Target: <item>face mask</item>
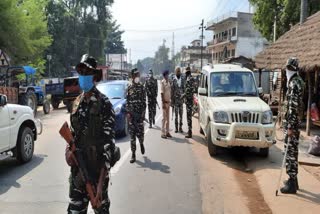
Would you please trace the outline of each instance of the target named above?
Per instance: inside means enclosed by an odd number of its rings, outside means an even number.
[[[286,69],[287,84],[288,85],[291,78],[296,72],[297,71],[293,71]]]
[[[140,81],[140,78],[138,77],[137,76],[134,80],[134,81],[137,85]]]
[[[152,78],[153,76],[152,72],[151,74],[150,72],[149,77]]]
[[[79,84],[81,89],[85,92],[87,92],[91,90],[94,86],[93,79],[94,75],[79,75]]]

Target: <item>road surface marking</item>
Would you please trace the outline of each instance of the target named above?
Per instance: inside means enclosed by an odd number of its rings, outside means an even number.
[[[115,175],[117,173],[128,158],[129,157],[131,152],[131,148],[129,148],[124,154],[121,158],[111,170],[111,175]],[[162,116],[163,115],[159,115],[155,122],[157,123],[158,121]],[[145,130],[145,136],[150,130],[150,128],[147,128],[146,132]]]

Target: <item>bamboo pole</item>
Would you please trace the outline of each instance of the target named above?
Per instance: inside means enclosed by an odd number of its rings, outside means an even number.
[[[308,89],[308,97],[307,112],[307,118],[306,131],[308,136],[310,136],[310,113],[311,101],[311,97],[312,91],[310,79],[310,72],[307,72]]]

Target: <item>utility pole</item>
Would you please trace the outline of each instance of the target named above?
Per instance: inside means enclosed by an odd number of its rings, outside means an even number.
[[[277,17],[275,14],[274,21],[274,28],[273,32],[274,30],[273,37],[273,42],[277,41],[276,40],[276,36],[277,24]]]
[[[173,68],[175,68],[175,58],[174,60],[175,52],[175,36],[173,31],[172,45],[171,54],[171,59],[173,64]]]
[[[308,15],[307,13],[309,12],[307,12],[308,8],[308,0],[301,0],[301,9],[300,20],[300,24],[302,24],[304,22]]]
[[[201,38],[200,36],[201,42],[201,56],[200,54],[201,60],[201,65],[200,69],[202,70],[203,62],[203,43],[204,37],[203,32],[204,34],[204,28],[206,28],[204,25],[204,19],[202,19],[202,21],[200,25],[199,29],[201,29]]]

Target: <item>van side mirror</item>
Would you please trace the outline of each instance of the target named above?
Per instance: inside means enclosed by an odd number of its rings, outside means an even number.
[[[258,93],[261,94],[263,94],[263,88],[261,87],[258,88]]]
[[[6,105],[7,105],[7,96],[5,95],[0,95],[0,107],[2,107]]]
[[[208,93],[206,88],[198,88],[198,94],[201,96],[208,96]]]

